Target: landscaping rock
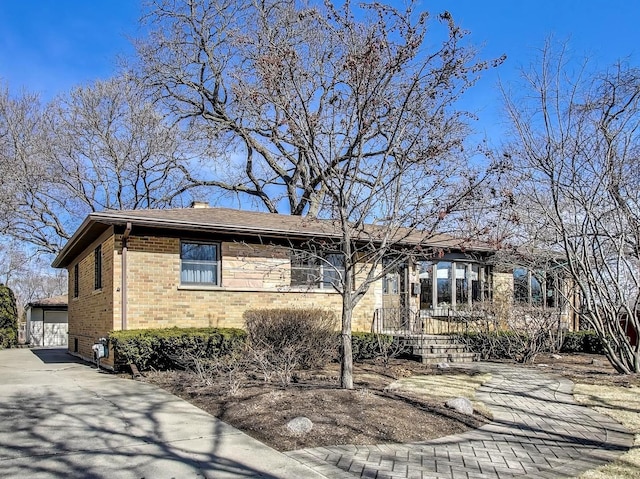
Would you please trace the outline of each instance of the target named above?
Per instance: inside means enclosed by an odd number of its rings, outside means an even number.
[[[460,413],[467,415],[473,415],[473,406],[469,399],[462,397],[456,397],[458,398],[451,399],[446,402],[446,406]]]
[[[446,369],[450,368],[450,365],[446,362],[439,362],[441,363],[437,363],[437,368],[440,369]]]
[[[313,422],[306,417],[301,416],[295,418],[291,420],[287,423],[287,428],[294,434],[299,435],[303,435],[308,433],[312,430],[313,426]]]

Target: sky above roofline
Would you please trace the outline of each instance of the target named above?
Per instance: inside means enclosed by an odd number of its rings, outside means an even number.
[[[474,125],[480,136],[489,137],[495,143],[502,134],[501,101],[497,85],[499,79],[508,84],[518,79],[519,69],[530,64],[548,36],[552,35],[559,41],[569,41],[573,53],[580,58],[587,56],[603,68],[622,58],[635,65],[640,45],[640,3],[626,0],[496,0],[484,2],[476,0],[423,0],[418,7],[436,13],[448,10],[460,25],[471,32],[470,40],[482,49],[482,57],[488,59],[507,54],[507,59],[501,67],[483,73],[480,82],[464,97],[464,108],[475,113],[481,120]],[[117,69],[118,57],[129,58],[134,54],[131,39],[142,35],[139,19],[142,13],[141,1],[137,0],[36,0],[22,1],[6,0],[0,2],[0,80],[8,84],[13,91],[25,90],[39,92],[45,101],[76,86],[112,76]]]

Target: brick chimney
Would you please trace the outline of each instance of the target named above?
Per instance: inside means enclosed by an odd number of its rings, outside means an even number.
[[[192,208],[197,209],[210,208],[210,205],[205,201],[193,201],[190,206]]]

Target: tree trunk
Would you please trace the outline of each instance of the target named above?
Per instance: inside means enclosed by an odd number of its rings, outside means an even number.
[[[340,384],[342,389],[353,389],[353,367],[352,344],[352,309],[349,302],[345,299],[343,300],[342,317],[341,348],[341,379]]]

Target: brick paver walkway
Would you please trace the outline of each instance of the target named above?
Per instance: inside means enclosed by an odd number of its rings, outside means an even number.
[[[584,471],[611,461],[631,447],[634,438],[622,426],[608,417],[575,403],[571,392],[573,385],[570,381],[549,376],[536,370],[494,364],[478,363],[472,366],[492,374],[492,379],[477,391],[476,397],[492,410],[494,418],[492,422],[476,430],[427,442],[407,444],[321,447],[292,451],[287,454],[332,479],[373,478],[444,478],[448,479],[469,478],[511,478],[515,477],[550,478],[574,477]]]

